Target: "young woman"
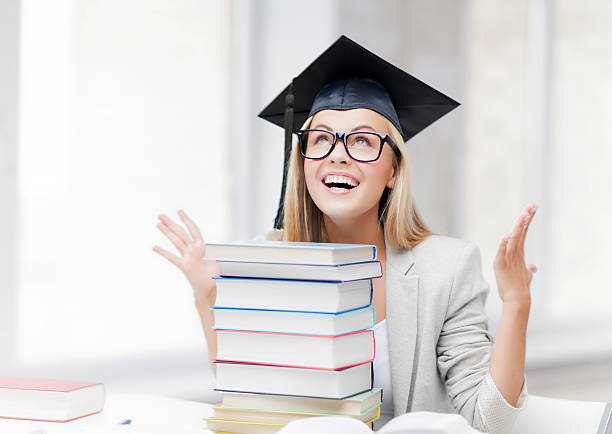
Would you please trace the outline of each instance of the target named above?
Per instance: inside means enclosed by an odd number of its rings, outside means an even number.
[[[511,232],[502,239],[493,265],[503,309],[496,339],[488,331],[484,307],[489,288],[482,276],[480,252],[475,243],[432,233],[418,214],[410,193],[408,156],[403,144],[407,133],[384,86],[371,80],[358,77],[343,81],[333,80],[320,89],[291,151],[282,211],[283,229],[266,234],[267,239],[366,244],[376,245],[384,276],[374,280],[373,300],[377,351],[374,367],[375,386],[384,388],[381,423],[409,411],[435,411],[462,414],[475,428],[497,434],[508,432],[527,395],[524,372],[526,327],[530,308],[530,282],[536,266],[525,264],[523,248],[527,229],[537,207],[531,204],[521,213]],[[163,214],[157,226],[180,252],[180,257],[157,246],[152,248],[182,270],[193,288],[196,306],[206,337],[211,363],[216,356],[216,339],[211,308],[215,300],[215,284],[211,278],[220,274],[215,261],[203,261],[206,246],[198,227],[182,210],[179,215],[187,230]],[[345,106],[339,108],[335,102],[339,95]],[[355,103],[345,104],[353,94]]]

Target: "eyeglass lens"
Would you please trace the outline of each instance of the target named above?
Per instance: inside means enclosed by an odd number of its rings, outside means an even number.
[[[375,160],[378,156],[382,142],[381,137],[373,133],[364,132],[349,133],[345,137],[346,145],[349,155],[354,159],[364,161]],[[307,158],[320,158],[326,155],[334,142],[334,135],[323,131],[310,131],[303,134],[302,141],[303,152]]]

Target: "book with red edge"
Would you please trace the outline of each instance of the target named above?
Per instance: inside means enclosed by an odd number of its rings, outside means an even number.
[[[105,391],[103,383],[78,381],[43,379],[22,378],[0,377],[0,419],[12,419],[55,422],[67,422],[98,413],[103,410],[105,399]]]
[[[361,330],[334,336],[291,333],[217,329],[217,362],[231,362],[330,370],[338,370],[373,361],[375,356],[374,332],[370,329]]]
[[[372,389],[372,362],[365,363],[338,370],[319,369],[227,362],[216,361],[216,391],[295,396],[318,398],[344,399]]]

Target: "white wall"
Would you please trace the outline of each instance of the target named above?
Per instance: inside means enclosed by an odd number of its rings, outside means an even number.
[[[231,231],[229,157],[229,123],[231,4],[224,2],[200,2],[64,0],[52,3],[26,0],[22,12],[19,161],[19,219],[18,290],[11,293],[18,299],[17,319],[9,328],[18,340],[14,373],[93,378],[115,385],[118,377],[140,385],[136,388],[191,396],[210,387],[210,375],[202,331],[193,303],[191,289],[178,269],[150,249],[156,244],[177,252],[156,227],[158,213],[165,213],[178,222],[176,211],[181,207],[197,221],[206,239],[228,239]],[[185,371],[195,373],[185,380]]]

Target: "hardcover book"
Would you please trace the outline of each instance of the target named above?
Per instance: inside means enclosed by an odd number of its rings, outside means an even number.
[[[0,377],[0,418],[56,422],[66,422],[100,412],[104,408],[105,394],[104,384],[100,383],[59,380],[15,378]]]
[[[334,336],[327,336],[269,332],[254,332],[234,330],[217,330],[217,362],[232,362],[332,370],[342,369],[372,361],[375,355],[374,332],[370,329]]]
[[[374,388],[367,391],[344,399],[312,398],[306,397],[243,393],[235,393],[227,392],[223,394],[221,408],[250,409],[265,411],[298,412],[334,414],[341,414],[355,416],[360,416],[365,414],[374,408],[378,407],[383,400],[382,388]]]
[[[328,243],[295,242],[264,240],[260,241],[238,241],[226,243],[206,243],[206,259],[250,261],[261,262],[278,262],[333,265],[367,261],[376,259],[376,246],[371,245]]]
[[[221,276],[226,277],[243,277],[277,279],[310,280],[317,280],[343,282],[355,280],[376,278],[382,276],[382,268],[379,261],[372,261],[356,263],[333,265],[302,264],[290,263],[250,262],[223,260],[225,261],[217,261],[221,269]]]
[[[339,335],[374,327],[374,309],[370,306],[339,313],[302,312],[252,309],[224,308],[213,306],[214,314],[214,328],[239,330],[306,334],[319,335]]]
[[[372,281],[368,279],[357,280],[346,282],[276,279],[268,279],[220,277],[215,277],[217,295],[216,296],[215,307],[263,309],[336,313],[370,305],[372,296]]]
[[[343,399],[370,390],[372,386],[371,369],[373,364],[370,362],[340,370],[311,369],[239,363],[216,362],[216,391],[227,392],[256,393],[325,398]]]

